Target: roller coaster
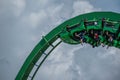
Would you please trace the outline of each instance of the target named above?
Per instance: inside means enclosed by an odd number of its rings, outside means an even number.
[[[38,43],[29,55],[22,66],[15,79],[16,80],[25,80],[29,79],[33,80],[37,72],[45,60],[56,47],[62,42],[73,45],[87,43],[85,44],[90,44],[93,48],[102,45],[103,47],[107,45],[107,48],[111,47],[110,46],[118,48],[120,48],[120,15],[119,13],[109,12],[91,12],[93,13],[88,13],[77,16],[66,21],[59,25],[45,36],[43,36],[39,43]],[[47,53],[46,50],[50,47],[52,47]],[[39,62],[40,58],[42,60]],[[35,68],[35,70],[32,69]]]

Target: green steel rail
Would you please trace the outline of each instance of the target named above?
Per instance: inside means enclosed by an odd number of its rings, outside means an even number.
[[[92,20],[93,19],[98,19],[107,18],[111,19],[115,21],[119,21],[120,19],[120,14],[112,12],[93,12],[91,13],[83,14],[70,19],[64,22],[58,26],[50,32],[45,36],[42,39],[35,47],[29,55],[22,66],[15,79],[16,80],[27,80],[30,76],[31,80],[32,80],[40,67],[45,60],[48,56],[62,41],[69,44],[78,44],[80,43],[73,41],[71,38],[70,42],[68,39],[68,42],[63,38],[60,37],[61,34],[65,32],[63,31],[66,30],[66,25],[67,25],[71,26],[75,24],[80,23],[81,20],[86,19]],[[33,74],[34,75],[30,75],[30,74],[32,70],[36,65],[37,68]],[[44,54],[45,56],[42,61],[38,64],[37,63],[37,62]],[[52,44],[59,38],[61,38],[61,41],[60,41],[55,45]],[[47,53],[44,52],[51,46],[53,48]]]

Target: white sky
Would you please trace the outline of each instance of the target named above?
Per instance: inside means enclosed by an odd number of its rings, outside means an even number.
[[[99,1],[93,0],[44,0],[0,0],[0,53],[0,79],[3,80],[14,80],[18,72],[24,61],[27,57],[36,44],[40,41],[42,35],[45,35],[54,28],[61,23],[66,20],[74,16],[85,13],[89,12],[98,11],[111,11],[120,13],[120,5],[119,7],[120,1],[118,0],[101,0]],[[85,46],[77,45],[73,46],[66,44],[62,43],[59,47],[55,49],[51,55],[47,59],[39,70],[37,76],[36,74],[35,80],[119,80],[120,78],[120,50],[115,48],[111,48],[107,49],[101,47],[93,49],[90,45],[83,45]]]

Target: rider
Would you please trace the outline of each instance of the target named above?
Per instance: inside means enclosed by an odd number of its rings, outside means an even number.
[[[75,32],[75,37],[80,40],[81,44],[84,45],[81,43],[85,42],[85,37],[86,31],[81,32],[83,31],[79,32],[80,33]]]
[[[94,38],[94,30],[90,30],[89,34],[89,38],[90,36],[93,40]]]
[[[90,30],[89,32],[89,36],[92,40],[91,44],[93,48],[95,47],[94,42],[94,30]]]
[[[98,33],[96,33],[98,32],[94,33],[94,40],[96,43],[96,45],[97,47],[100,41],[100,39]]]
[[[110,46],[113,44],[113,39],[112,35],[109,35],[108,41],[109,43],[107,47],[108,50],[109,47]]]

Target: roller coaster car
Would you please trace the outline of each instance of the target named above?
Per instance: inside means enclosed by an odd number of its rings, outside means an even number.
[[[102,21],[101,20],[97,20],[93,19],[95,20],[84,20],[84,24],[86,28],[88,34],[87,35],[88,37],[87,38],[88,40],[86,42],[94,46],[96,46],[96,43],[98,47],[98,41],[96,41],[95,37],[94,39],[96,33],[98,35],[98,39],[102,38],[100,37],[102,29]]]
[[[113,45],[116,46],[117,46],[118,41],[116,40],[119,33],[119,26],[120,24],[117,22],[103,19],[105,20],[103,22],[102,20],[103,33],[103,35],[102,36],[105,44],[109,44],[108,39],[109,36],[106,36],[106,32],[107,33],[112,36],[113,40]]]
[[[108,31],[116,34],[119,28],[119,23],[118,22],[108,21],[110,20],[105,20],[103,24],[103,32],[106,31]]]
[[[70,25],[66,25],[66,27],[60,35],[61,39],[65,42],[71,44],[79,44],[80,42],[75,38],[74,37],[74,32],[79,32],[85,30],[85,27],[83,22],[79,22],[81,23],[74,24],[69,26]]]

